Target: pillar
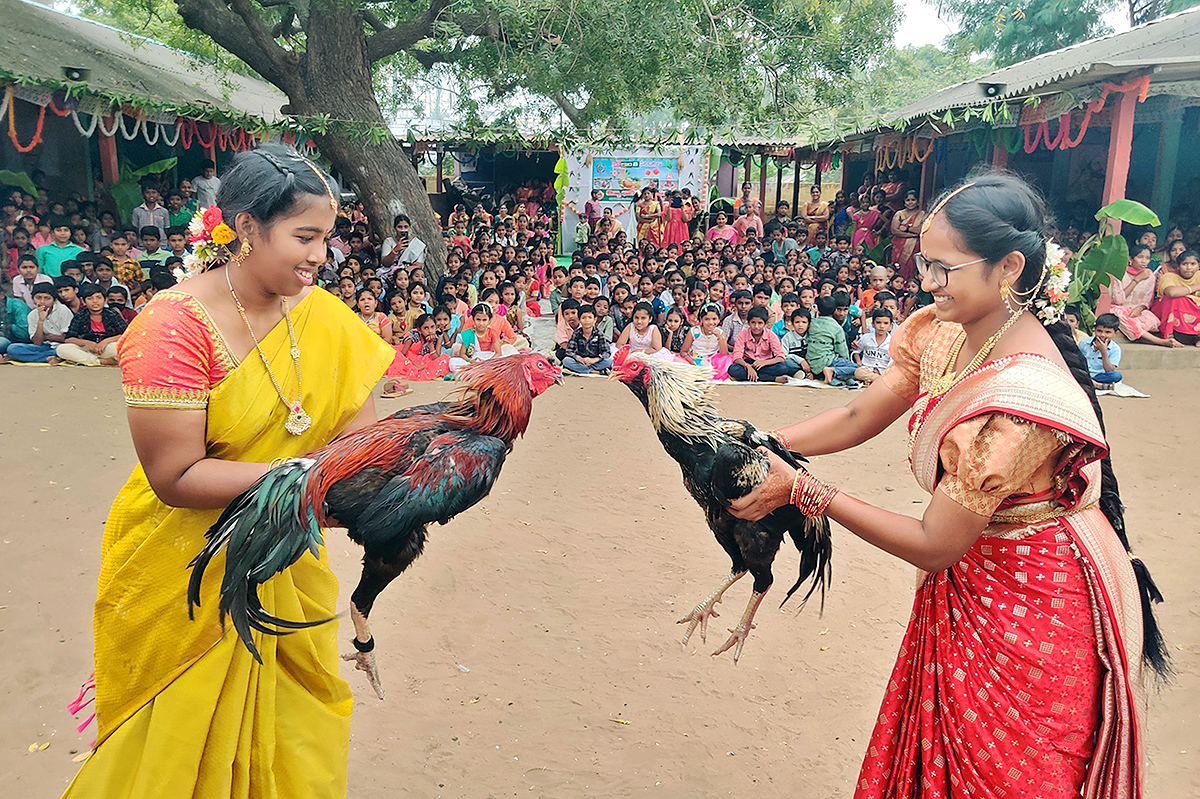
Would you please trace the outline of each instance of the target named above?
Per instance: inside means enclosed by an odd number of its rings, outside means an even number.
[[[747,153],[744,162],[744,172],[743,183],[751,181],[752,158],[751,154]],[[733,196],[741,196],[737,194]]]
[[[1183,118],[1183,110],[1173,100],[1161,124],[1155,177],[1151,204],[1153,209],[1163,224],[1169,224],[1172,208]]]
[[[801,173],[799,160],[794,154],[794,167],[793,190],[791,205],[791,215],[793,218],[796,214],[796,208],[799,202],[800,181]]]
[[[759,183],[759,204],[765,208],[767,169],[767,157],[765,149],[761,156]]]
[[[99,124],[97,132],[103,182],[108,185],[119,183],[119,170],[116,146],[116,140],[114,136],[106,136],[99,129]],[[114,117],[110,116],[104,120],[105,124],[111,124]]]
[[[1101,201],[1102,206],[1124,197],[1126,188],[1131,156],[1135,111],[1139,96],[1134,92],[1119,93],[1113,108],[1105,183]],[[1120,232],[1120,222],[1114,219],[1115,232]]]
[[[778,205],[782,194],[782,182],[783,170],[776,162],[776,184],[775,205]],[[766,214],[765,202],[764,204],[764,217]]]
[[[442,194],[444,190],[443,183],[443,179],[444,175],[443,171],[444,151],[438,151],[436,157],[436,194]]]
[[[993,169],[1000,170],[1007,169],[1008,159],[1009,154],[1005,146],[1001,145],[994,145],[992,151],[991,165]]]

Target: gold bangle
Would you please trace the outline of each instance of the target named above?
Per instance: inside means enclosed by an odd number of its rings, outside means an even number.
[[[268,465],[268,471],[272,470],[291,459],[284,457],[279,457],[281,458],[276,458],[270,461]]]

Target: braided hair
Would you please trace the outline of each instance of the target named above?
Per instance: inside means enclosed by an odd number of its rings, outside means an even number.
[[[1041,285],[1046,257],[1048,211],[1043,198],[1022,179],[1006,173],[991,173],[975,179],[971,185],[946,197],[941,212],[969,250],[995,264],[1014,251],[1024,254],[1026,265],[1014,288],[1033,299]],[[1141,599],[1144,638],[1143,659],[1162,679],[1170,674],[1169,655],[1151,606],[1163,599],[1144,562],[1130,555]],[[1104,418],[1084,357],[1068,324],[1061,319],[1046,328],[1073,376],[1088,397],[1103,432]],[[1128,553],[1130,549],[1124,519],[1124,509],[1110,456],[1107,451],[1101,462],[1101,489],[1099,506]]]
[[[327,198],[330,191],[337,192],[336,183],[291,147],[276,143],[266,143],[252,150],[240,153],[234,158],[232,167],[221,180],[216,203],[231,226],[237,214],[245,212],[250,214],[263,225],[270,226],[274,221],[291,213],[307,194]]]

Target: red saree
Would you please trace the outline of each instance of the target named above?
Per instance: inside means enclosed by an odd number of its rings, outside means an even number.
[[[1140,600],[1128,556],[1099,508],[1099,462],[1107,448],[1088,399],[1067,372],[1042,356],[1022,354],[991,361],[912,417],[912,469],[923,489],[940,491],[992,521],[959,563],[923,578],[856,787],[856,799],[892,797],[1012,797],[1134,799],[1141,797],[1139,691],[1142,642]],[[893,335],[892,353],[897,362],[884,379],[897,394],[912,400],[929,387],[961,327],[937,322],[931,309],[917,313]]]

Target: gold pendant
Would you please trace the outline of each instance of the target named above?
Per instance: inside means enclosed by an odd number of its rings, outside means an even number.
[[[311,418],[303,409],[298,402],[291,410],[285,423],[285,428],[291,435],[299,435],[308,430],[311,426],[312,422]]]

